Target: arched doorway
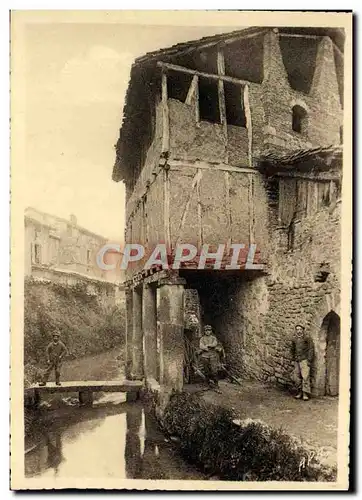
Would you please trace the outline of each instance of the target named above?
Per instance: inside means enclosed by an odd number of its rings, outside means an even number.
[[[315,390],[316,394],[321,395],[337,396],[339,392],[340,335],[340,318],[334,311],[330,311],[323,319],[320,329],[318,344],[316,347],[315,370],[316,374],[315,381]]]

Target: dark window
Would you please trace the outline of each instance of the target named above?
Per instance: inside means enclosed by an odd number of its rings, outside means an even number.
[[[226,120],[228,124],[242,127],[246,127],[246,118],[245,113],[243,93],[244,89],[242,86],[233,84],[228,82],[224,82],[225,105],[226,111]]]
[[[211,81],[207,79],[203,78],[199,78],[199,110],[200,120],[208,121],[214,123],[220,123],[220,113],[219,104],[218,89],[218,85],[216,81]]]
[[[35,244],[34,247],[34,262],[37,264],[41,264],[41,245],[39,244]]]
[[[87,250],[87,263],[89,264],[91,260],[91,251],[89,250]]]
[[[178,100],[182,102],[185,102],[188,93],[193,77],[192,75],[179,72],[170,71],[167,76],[167,89],[168,97],[174,99]]]
[[[306,133],[307,129],[307,113],[305,109],[298,105],[297,105],[292,108],[292,127],[293,131],[300,133]]]
[[[340,144],[343,144],[343,126],[341,126],[340,129]]]

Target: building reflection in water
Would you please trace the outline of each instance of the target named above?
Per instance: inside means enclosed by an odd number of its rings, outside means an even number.
[[[133,479],[177,479],[185,476],[185,471],[185,466],[165,442],[164,437],[157,429],[156,423],[147,411],[138,403],[124,405],[122,408],[105,408],[102,412],[90,410],[86,413],[80,413],[76,416],[77,423],[59,421],[43,430],[43,442],[39,444],[37,448],[27,454],[25,458],[25,472],[28,477],[46,475],[66,476],[72,466],[72,477],[84,477],[95,472],[102,474],[102,466],[113,477]],[[88,452],[89,457],[93,456],[92,462],[85,460],[80,463],[76,460],[79,455],[86,457]],[[108,447],[106,441],[109,437],[110,443]],[[96,452],[90,453],[92,446]],[[190,471],[186,471],[188,477]]]

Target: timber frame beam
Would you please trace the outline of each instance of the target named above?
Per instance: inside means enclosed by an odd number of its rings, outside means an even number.
[[[194,70],[181,66],[168,63],[163,63],[165,62],[158,61],[157,65],[164,70],[170,70],[186,74],[195,75],[199,77],[207,78],[208,79],[219,80],[241,85],[249,85],[254,83],[251,82],[246,80],[242,80],[232,77],[226,75],[216,74],[207,73]],[[260,85],[255,83],[254,85]]]

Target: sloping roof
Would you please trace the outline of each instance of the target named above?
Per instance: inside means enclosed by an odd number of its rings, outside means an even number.
[[[281,154],[276,152],[269,152],[262,155],[259,160],[259,167],[266,173],[271,174],[282,171],[295,170],[297,166],[298,171],[307,171],[316,170],[320,171],[327,170],[334,166],[342,167],[343,145],[332,146],[332,145],[327,147],[320,147],[296,150],[296,151],[285,154]]]
[[[273,27],[259,26],[257,27],[252,27],[244,28],[223,34],[218,34],[191,41],[179,43],[167,48],[162,49],[147,53],[143,56],[136,59],[134,64],[141,64],[145,62],[148,62],[155,58],[166,57],[171,57],[179,54],[185,51],[189,51],[201,48],[207,46],[211,46],[225,41],[230,42],[230,40],[244,37],[273,29]],[[331,28],[307,28],[303,27],[297,28],[279,27],[278,31],[282,33],[286,32],[300,34],[304,33],[319,36],[330,36],[333,41],[338,48],[343,52],[344,38],[343,30]]]

